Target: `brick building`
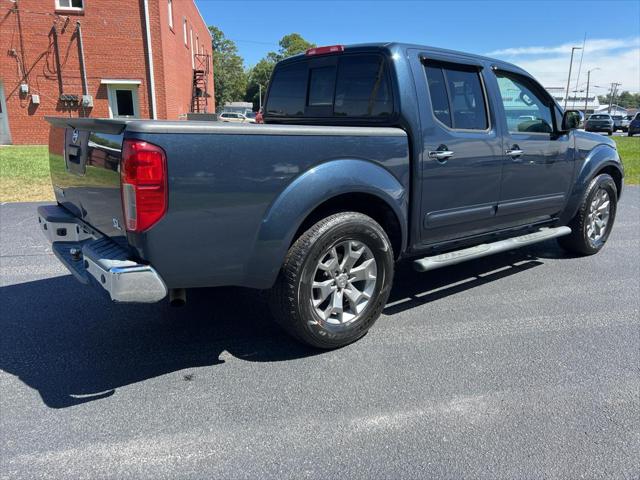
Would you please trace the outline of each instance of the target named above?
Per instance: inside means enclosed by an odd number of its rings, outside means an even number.
[[[84,116],[107,118],[135,117],[140,118],[181,119],[190,111],[214,112],[211,36],[193,0],[0,0],[0,143],[29,144],[47,143],[49,131],[44,116]]]

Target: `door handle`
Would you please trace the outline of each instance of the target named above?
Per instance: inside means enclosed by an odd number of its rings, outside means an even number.
[[[439,150],[435,151],[429,151],[428,156],[433,159],[439,160],[439,161],[448,159],[454,155],[454,151],[444,150]]]
[[[506,155],[510,156],[515,159],[523,155],[524,151],[520,149],[521,148],[517,145],[513,145],[510,149],[506,150]]]

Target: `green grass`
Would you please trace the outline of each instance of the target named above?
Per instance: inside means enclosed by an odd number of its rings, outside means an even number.
[[[48,157],[48,146],[0,146],[0,202],[54,200],[50,177]]]
[[[609,137],[614,139],[617,145],[618,150],[623,162],[625,170],[625,184],[634,185],[640,184],[640,136],[628,137]]]
[[[0,202],[31,201],[54,200],[50,177],[48,150],[47,146],[0,146]],[[640,185],[640,136],[630,137],[617,137],[611,137],[616,142],[618,150],[625,167],[625,184]],[[114,173],[100,169],[96,174],[83,178],[84,183],[90,178],[101,184],[103,179],[99,175],[110,175]],[[58,162],[61,167],[62,162]]]

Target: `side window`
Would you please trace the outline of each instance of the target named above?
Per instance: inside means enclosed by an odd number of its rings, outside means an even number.
[[[506,117],[509,133],[553,133],[552,113],[549,99],[542,94],[538,92],[538,87],[531,81],[523,77],[499,71],[496,75]]]
[[[266,111],[269,115],[278,116],[300,116],[304,115],[307,84],[307,67],[306,63],[301,62],[276,69],[269,92],[268,103]]]
[[[445,83],[444,74],[440,67],[425,66],[429,91],[434,115],[439,121],[449,127],[452,127],[451,114],[450,116],[449,102]]]
[[[488,119],[485,98],[479,72],[475,67],[446,64],[427,64],[425,68],[434,116],[441,122],[450,128],[466,130],[486,130],[488,126]]]

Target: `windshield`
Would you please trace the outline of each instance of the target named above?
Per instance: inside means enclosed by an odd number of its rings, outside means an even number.
[[[591,119],[600,120],[606,120],[610,119],[609,115],[593,115],[589,118]]]
[[[247,112],[246,114],[245,112],[245,117],[250,118],[254,118],[256,117],[256,113],[254,112]]]

